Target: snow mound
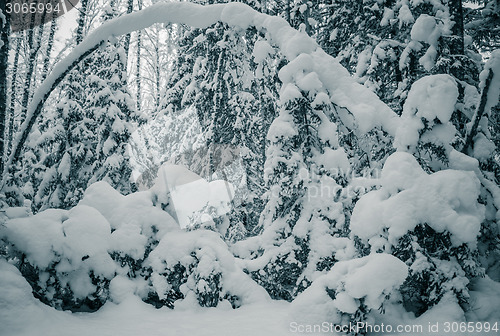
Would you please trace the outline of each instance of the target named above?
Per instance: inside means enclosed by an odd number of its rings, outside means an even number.
[[[422,14],[418,18],[413,25],[410,33],[413,40],[426,42],[431,45],[437,44],[437,41],[441,34],[440,30],[434,17],[426,14]]]
[[[135,295],[156,306],[183,307],[203,306],[213,307],[224,301],[235,308],[244,304],[265,301],[268,297],[266,291],[258,285],[236,265],[234,257],[218,233],[201,229],[188,232],[182,231],[172,217],[162,209],[162,203],[158,201],[157,194],[168,194],[166,181],[161,179],[152,190],[122,196],[105,182],[95,183],[87,189],[81,202],[71,210],[47,210],[30,217],[8,219],[2,231],[2,236],[9,245],[9,258],[21,271],[37,295],[43,302],[59,309],[84,310],[98,310],[109,298],[117,304]],[[168,181],[178,187],[182,183],[199,180],[196,174],[186,174],[184,167],[166,166],[170,173]],[[186,193],[185,203],[199,194],[199,188]],[[209,201],[214,202],[220,195],[216,195]]]
[[[347,324],[354,319],[355,312],[364,309],[360,306],[365,305],[368,311],[372,309],[379,309],[387,299],[405,280],[408,274],[407,266],[402,261],[388,254],[373,254],[362,258],[345,261],[337,262],[329,272],[315,280],[312,285],[296,298],[292,303],[290,312],[292,320],[300,323],[317,324],[327,321],[337,324]]]
[[[31,292],[33,290],[22,276],[17,268],[0,258],[0,308],[0,323],[3,330],[16,330],[10,324],[17,320],[17,316],[22,315],[27,311],[33,311],[36,301]],[[16,329],[22,327],[16,325]],[[8,307],[10,309],[4,309],[4,307]]]
[[[163,204],[169,204],[168,208],[172,214],[178,221],[181,228],[192,227],[203,222],[212,221],[214,217],[219,217],[225,214],[231,210],[231,202],[235,194],[235,188],[231,183],[221,180],[214,180],[209,182],[200,176],[182,166],[165,163],[160,168],[154,186],[150,189]]]
[[[110,234],[108,250],[112,253],[116,253],[122,257],[128,256],[135,260],[144,258],[147,248],[151,248],[152,243],[158,241],[168,232],[174,230],[178,230],[179,226],[171,216],[160,208],[155,206],[153,193],[148,191],[139,192],[125,196],[122,195],[105,182],[98,182],[91,185],[86,191],[82,200],[79,204],[89,206],[99,211],[108,222],[113,232]]]
[[[389,242],[395,246],[399,238],[411,231],[419,224],[426,223],[437,232],[450,232],[452,245],[457,246],[465,243],[475,248],[481,224],[485,216],[485,208],[477,202],[480,192],[480,182],[473,171],[444,170],[428,175],[422,171],[417,161],[409,153],[394,153],[388,159],[382,171],[382,188],[363,195],[354,208],[351,220],[351,232],[366,241],[375,240],[382,236],[386,236]]]

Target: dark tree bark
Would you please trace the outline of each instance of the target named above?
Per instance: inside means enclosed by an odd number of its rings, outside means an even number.
[[[285,15],[286,22],[287,21],[290,25],[291,21],[291,0],[286,0]]]
[[[36,40],[35,39],[35,25],[36,15],[34,12],[31,16],[30,24],[30,28],[28,32],[28,59],[27,70],[24,85],[24,90],[21,103],[21,112],[20,121],[21,123],[25,120],[27,108],[29,101],[31,90],[31,85],[34,73],[35,65],[37,57],[37,53],[41,43],[41,38],[43,34],[43,25],[40,26]]]
[[[44,60],[42,77],[42,81],[46,78],[50,63],[51,55],[53,47],[55,34],[57,26],[56,16],[54,14],[54,16],[51,22],[50,31],[48,40],[47,45],[46,52]]]
[[[487,76],[484,87],[482,92],[479,106],[476,112],[474,121],[470,131],[467,136],[465,144],[462,151],[464,154],[468,154],[473,147],[474,139],[478,132],[479,123],[482,118],[484,114],[490,112],[485,110],[486,109],[486,105],[488,98],[488,94],[490,87],[494,74],[492,70],[490,69]]]
[[[124,47],[124,49],[128,60],[129,49],[130,47],[131,33],[128,33],[125,38]],[[127,13],[131,13],[133,10],[133,0],[127,0]]]
[[[81,3],[81,9],[79,13],[78,20],[78,24],[76,34],[76,43],[79,44],[83,41],[83,31],[85,24],[85,17],[87,12],[88,4],[88,0],[82,0]]]
[[[449,0],[449,7],[451,18],[454,23],[452,29],[452,35],[449,47],[452,64],[451,65],[450,72],[457,80],[463,81],[465,77],[464,69],[464,65],[463,59],[465,54],[464,39],[464,22],[463,13],[462,0]]]
[[[137,37],[136,66],[136,81],[137,93],[136,97],[137,111],[140,112],[141,110],[141,79],[140,75],[141,61],[142,36],[142,32],[140,29],[137,33]],[[138,9],[141,10],[142,8],[142,0],[138,0]]]
[[[0,14],[2,14],[0,20],[0,27],[1,31],[0,42],[1,45],[0,50],[0,171],[3,171],[4,164],[5,142],[5,124],[7,113],[7,71],[9,51],[9,33],[10,27],[9,16],[6,12],[6,0],[0,0]]]
[[[17,99],[18,85],[17,80],[19,68],[19,58],[21,50],[21,44],[22,35],[16,39],[16,45],[13,64],[12,65],[12,75],[10,89],[10,99],[6,118],[6,122],[8,122],[8,131],[6,135],[6,151],[7,155],[10,155],[12,145],[12,141],[14,129],[14,122],[16,99]]]

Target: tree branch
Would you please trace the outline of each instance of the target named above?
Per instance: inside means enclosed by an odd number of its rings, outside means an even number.
[[[483,116],[485,112],[486,105],[488,98],[488,93],[493,76],[493,72],[490,68],[485,83],[481,96],[480,103],[476,112],[474,122],[468,135],[464,146],[461,153],[467,154],[468,150],[473,148],[473,138],[477,135],[479,123]]]

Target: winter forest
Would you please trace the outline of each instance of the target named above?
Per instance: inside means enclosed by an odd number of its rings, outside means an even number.
[[[0,335],[142,335],[273,336],[301,334],[314,335],[499,335],[500,321],[500,0],[244,0],[237,2],[198,0],[175,2],[159,0],[0,0]]]

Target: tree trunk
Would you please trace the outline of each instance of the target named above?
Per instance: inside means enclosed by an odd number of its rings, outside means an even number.
[[[5,148],[5,124],[7,112],[7,71],[9,51],[9,29],[10,21],[9,16],[6,12],[6,1],[0,0],[0,14],[3,14],[0,18],[0,26],[1,30],[0,43],[0,171],[3,171]]]
[[[125,38],[124,49],[125,50],[125,54],[127,57],[128,60],[129,49],[130,47],[131,33],[128,33]],[[133,10],[133,0],[127,0],[127,13],[131,13]]]
[[[37,44],[35,47],[35,40],[34,36],[35,30],[35,23],[36,15],[34,12],[31,16],[30,24],[30,28],[28,32],[28,61],[24,87],[22,99],[21,104],[21,109],[20,124],[24,121],[30,96],[32,80],[37,56],[37,50],[41,43],[41,38],[43,31],[43,24],[39,28],[39,34],[36,40]]]
[[[469,150],[472,150],[473,146],[474,139],[478,132],[478,127],[481,120],[484,114],[490,111],[485,111],[486,105],[488,98],[488,94],[492,80],[494,75],[493,71],[489,68],[488,76],[486,79],[484,87],[482,92],[481,97],[480,103],[476,112],[474,121],[470,131],[466,139],[466,141],[462,151],[465,154],[469,154]]]
[[[291,24],[291,0],[286,0],[285,14],[285,18],[288,23]]]
[[[78,21],[78,25],[76,33],[76,41],[77,45],[81,43],[83,40],[83,31],[85,24],[85,18],[87,11],[88,4],[88,0],[82,0],[81,3],[81,8],[79,12]]]
[[[454,23],[452,29],[452,35],[449,47],[450,49],[451,62],[452,62],[450,69],[450,74],[454,76],[457,80],[463,81],[465,76],[464,72],[464,68],[463,59],[465,54],[464,45],[464,30],[463,13],[462,0],[449,0],[449,6],[450,16]]]
[[[42,78],[42,82],[47,76],[47,73],[49,68],[52,50],[53,49],[54,39],[57,26],[56,16],[54,15],[52,20],[51,23],[49,36],[47,44],[46,53],[43,66]]]
[[[142,37],[142,32],[140,29],[137,33],[137,43],[136,64],[136,83],[137,93],[136,97],[137,111],[140,112],[141,110],[141,79],[140,75],[141,63],[141,59]],[[138,0],[138,9],[141,10],[142,8],[142,0]]]

